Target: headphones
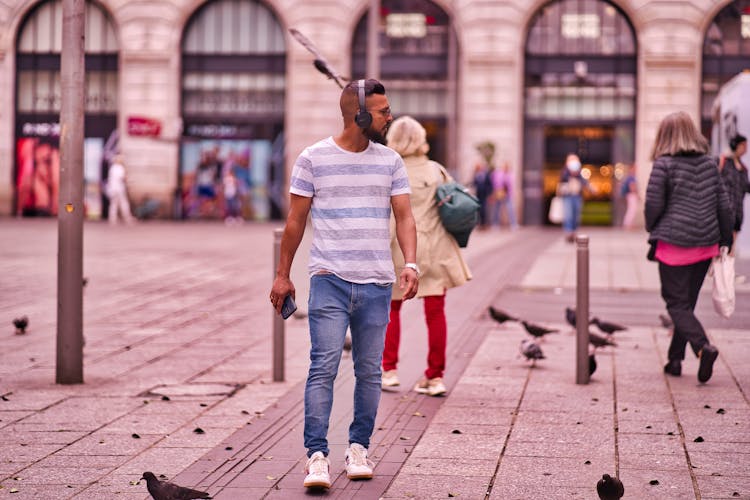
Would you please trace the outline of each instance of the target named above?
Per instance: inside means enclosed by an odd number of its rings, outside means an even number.
[[[355,117],[355,122],[360,128],[365,129],[369,128],[372,124],[373,118],[371,113],[367,111],[365,103],[365,80],[361,78],[358,82],[359,109]]]

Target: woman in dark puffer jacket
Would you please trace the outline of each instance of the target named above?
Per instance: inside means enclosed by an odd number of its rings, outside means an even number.
[[[674,325],[674,330],[668,354],[669,361],[664,368],[665,373],[675,376],[681,375],[681,363],[685,356],[686,345],[689,341],[693,351],[699,358],[698,380],[703,384],[710,379],[718,351],[707,339],[704,328],[695,316],[694,311],[701,287],[713,257],[719,254],[719,246],[731,247],[733,223],[732,210],[720,176],[715,158],[707,155],[709,145],[686,112],[676,112],[665,117],[659,126],[652,155],[654,161],[646,193],[645,212],[646,229],[650,232],[649,241],[654,249],[653,258],[658,261],[662,296]]]

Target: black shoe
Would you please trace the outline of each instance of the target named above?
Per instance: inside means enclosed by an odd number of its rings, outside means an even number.
[[[719,352],[715,347],[709,344],[703,345],[700,355],[699,368],[697,377],[698,377],[699,382],[704,383],[708,381],[711,377],[714,363],[718,356]]]
[[[681,360],[670,360],[664,367],[664,373],[677,377],[681,376]]]

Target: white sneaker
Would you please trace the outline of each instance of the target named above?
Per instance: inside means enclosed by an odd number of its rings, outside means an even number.
[[[350,479],[371,479],[373,476],[374,463],[367,458],[367,449],[357,443],[353,443],[346,449],[345,456],[345,460],[347,476]]]
[[[328,489],[331,485],[329,470],[330,462],[321,451],[317,451],[307,461],[305,468],[305,473],[307,474],[304,480],[304,487],[309,488],[317,488]]]
[[[415,391],[422,394],[426,394],[432,396],[439,396],[444,394],[448,391],[440,377],[429,379],[423,378],[415,385],[414,390]]]
[[[381,384],[382,387],[392,387],[399,386],[400,382],[397,375],[397,370],[393,369],[394,370],[387,370],[382,373]]]

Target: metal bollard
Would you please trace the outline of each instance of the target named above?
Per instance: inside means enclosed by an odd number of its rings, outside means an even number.
[[[273,309],[273,364],[272,369],[274,382],[282,382],[286,379],[284,375],[285,369],[284,365],[285,357],[285,326],[284,321],[281,316]],[[274,247],[273,256],[274,260],[273,269],[273,279],[275,279],[279,261],[281,241],[284,230],[278,228],[274,230]]]
[[[590,379],[588,357],[589,333],[589,326],[588,322],[589,314],[589,237],[586,235],[577,235],[576,239],[577,261],[576,306],[576,328],[577,332],[576,343],[576,384],[588,384]]]

